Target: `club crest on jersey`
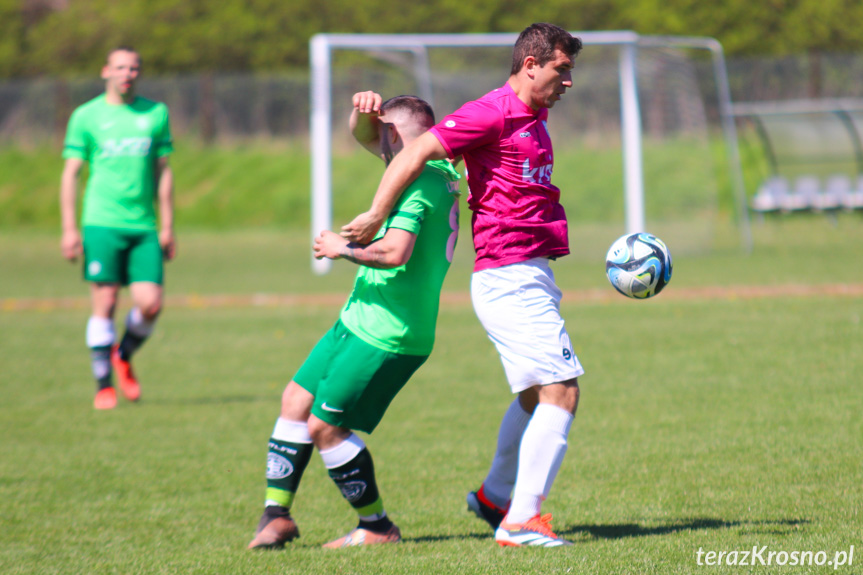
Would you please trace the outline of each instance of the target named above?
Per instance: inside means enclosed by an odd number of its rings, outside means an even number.
[[[527,138],[531,136],[531,133],[529,132],[523,132],[519,134],[519,137],[523,138]]]
[[[456,123],[456,122],[452,120],[449,120],[445,122],[445,126],[449,128],[455,127]]]
[[[359,500],[365,492],[367,488],[366,482],[362,481],[351,481],[340,484],[340,488],[343,495],[349,502],[353,502]]]
[[[275,453],[269,452],[267,459],[267,465],[266,478],[275,480],[287,477],[293,473],[294,469],[290,461],[285,457]]]
[[[88,266],[88,271],[91,276],[95,276],[99,274],[102,270],[102,264],[98,261],[91,261]]]

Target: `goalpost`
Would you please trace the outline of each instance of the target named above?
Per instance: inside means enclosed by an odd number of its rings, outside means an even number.
[[[625,223],[627,234],[645,230],[645,211],[642,119],[638,84],[639,50],[646,48],[692,49],[708,51],[711,57],[718,107],[742,245],[748,251],[751,247],[747,205],[723,51],[719,42],[712,38],[690,37],[642,36],[630,31],[607,32],[573,32],[587,46],[615,47],[618,51],[618,67],[620,143],[622,152]],[[518,34],[429,34],[407,35],[317,34],[310,41],[311,86],[310,133],[311,141],[311,233],[313,238],[323,230],[332,228],[332,131],[333,53],[337,50],[348,50],[378,54],[406,53],[414,60],[409,67],[419,95],[434,105],[434,91],[429,52],[430,48],[463,48],[512,47]],[[314,273],[323,274],[331,268],[332,261],[311,257]],[[497,71],[500,85],[506,80],[506,59]],[[569,98],[579,98],[575,86],[570,92]],[[486,92],[481,92],[460,102],[479,97]]]

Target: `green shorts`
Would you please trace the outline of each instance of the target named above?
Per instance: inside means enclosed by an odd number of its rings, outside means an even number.
[[[86,281],[126,285],[137,282],[150,282],[162,285],[164,277],[163,262],[163,254],[159,241],[157,232],[149,230],[134,230],[89,226],[84,226],[83,231],[84,265],[83,275]]]
[[[315,396],[311,412],[320,419],[332,425],[371,433],[379,423],[391,402],[413,374],[426,360],[428,356],[406,355],[384,351],[365,342],[348,330],[339,319],[316,345],[292,380]]]

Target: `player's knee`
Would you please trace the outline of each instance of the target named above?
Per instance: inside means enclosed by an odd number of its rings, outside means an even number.
[[[153,322],[158,317],[162,310],[162,302],[161,298],[157,298],[144,302],[139,308],[144,319],[148,322]]]
[[[91,297],[93,314],[102,317],[113,317],[115,312],[118,300],[118,290],[115,286],[105,285],[99,285],[92,289]]]
[[[282,396],[282,402],[280,416],[284,419],[292,421],[305,421],[309,420],[311,407],[315,397],[292,380],[286,387]]]
[[[325,449],[329,449],[343,442],[350,434],[349,430],[325,422],[314,416],[309,417],[309,433],[316,447],[320,450]]]
[[[539,401],[543,403],[547,403],[555,405],[575,415],[579,399],[580,391],[577,378],[574,379],[562,382],[546,385],[539,388]]]
[[[527,413],[533,413],[539,401],[539,395],[537,386],[521,391],[519,394],[519,403],[521,408]]]
[[[333,426],[315,417],[309,417],[309,432],[312,439],[315,444],[326,443],[332,433]]]

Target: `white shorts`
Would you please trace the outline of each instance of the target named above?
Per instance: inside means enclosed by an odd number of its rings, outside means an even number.
[[[554,275],[546,258],[535,258],[525,262],[474,272],[471,281],[471,295],[476,314],[499,353],[511,390],[516,393],[537,385],[544,385],[571,380],[583,374],[584,370],[574,352],[560,312],[561,291],[555,284]]]

